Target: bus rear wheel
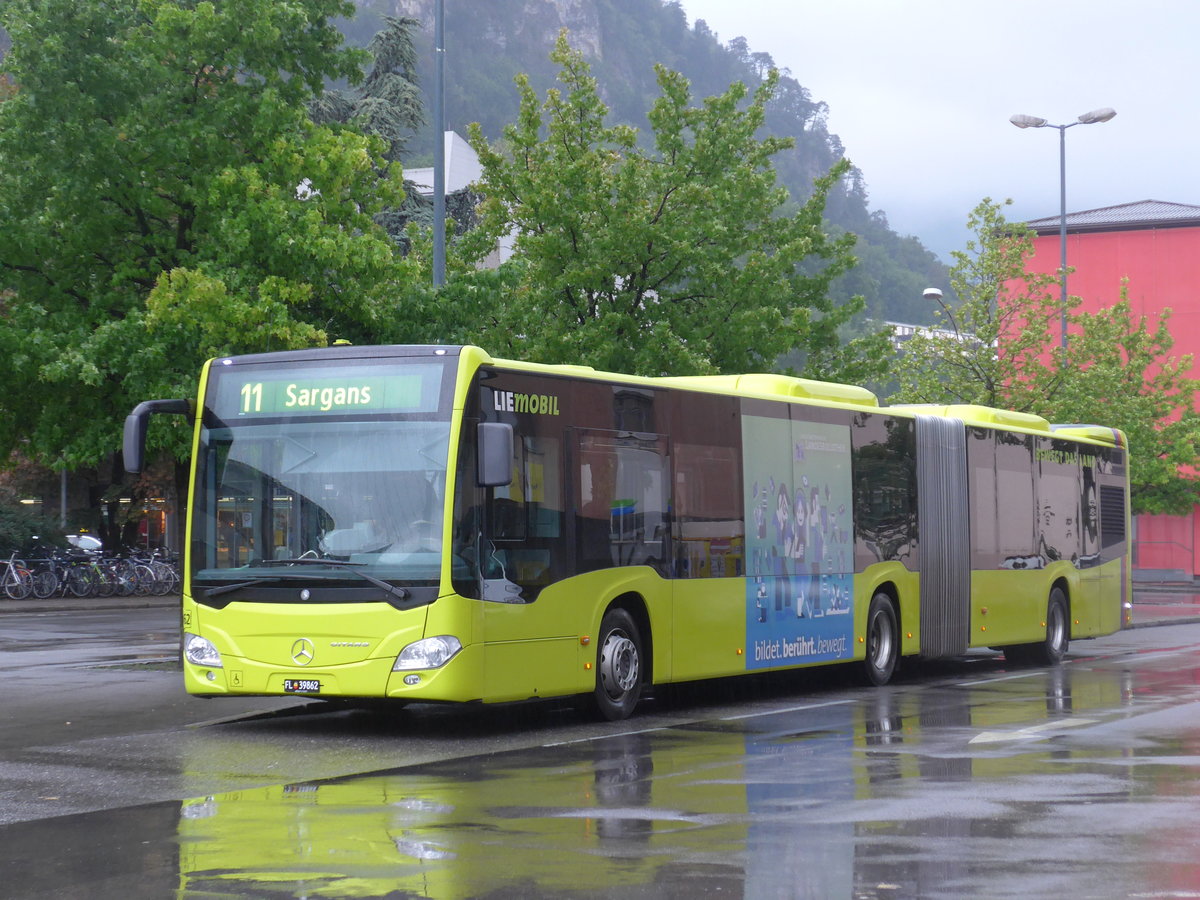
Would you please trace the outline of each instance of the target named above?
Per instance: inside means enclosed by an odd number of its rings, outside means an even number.
[[[1046,633],[1043,641],[1029,646],[1029,658],[1035,665],[1052,666],[1061,663],[1069,647],[1069,622],[1066,597],[1061,588],[1056,587],[1051,592],[1048,602],[1046,618]]]
[[[866,628],[866,656],[863,662],[863,673],[870,684],[878,686],[888,683],[895,671],[899,655],[899,632],[895,610],[888,595],[880,591],[873,596],[868,612]]]
[[[1069,616],[1066,596],[1061,588],[1055,587],[1051,591],[1047,604],[1044,638],[1038,642],[1005,647],[1004,651],[1007,660],[1014,665],[1055,666],[1059,664],[1065,656],[1069,645]]]
[[[596,684],[593,694],[593,703],[600,716],[611,721],[624,719],[631,715],[640,697],[643,677],[641,639],[636,623],[625,609],[617,608],[608,611],[603,618],[597,651]]]

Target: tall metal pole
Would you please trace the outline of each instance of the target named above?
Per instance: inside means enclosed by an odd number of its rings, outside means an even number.
[[[1066,165],[1065,130],[1078,124],[1095,124],[1110,121],[1116,114],[1115,110],[1108,108],[1101,108],[1080,115],[1075,122],[1058,125],[1051,124],[1044,118],[1020,114],[1010,116],[1010,122],[1018,128],[1054,128],[1060,131],[1060,214],[1059,221],[1060,255],[1061,317],[1061,347],[1063,351],[1062,365],[1066,365],[1066,352],[1068,345],[1068,312],[1066,210]]]
[[[1056,126],[1060,132],[1060,222],[1059,226],[1060,246],[1061,294],[1061,346],[1063,353],[1063,365],[1066,365],[1066,354],[1068,343],[1068,293],[1067,282],[1068,274],[1067,267],[1066,186],[1066,164],[1065,133],[1067,126]]]
[[[440,288],[445,282],[445,152],[444,77],[444,0],[436,0],[435,11],[435,27],[434,108],[433,123],[435,144],[434,151],[433,285]]]

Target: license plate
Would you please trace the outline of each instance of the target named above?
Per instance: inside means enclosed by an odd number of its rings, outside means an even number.
[[[283,686],[286,693],[319,693],[321,689],[321,684],[319,680],[311,679],[286,679]]]

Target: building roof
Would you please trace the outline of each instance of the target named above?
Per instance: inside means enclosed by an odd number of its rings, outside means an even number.
[[[446,195],[462,190],[482,176],[482,169],[478,157],[465,139],[452,131],[445,131],[444,136],[445,159],[444,166]],[[404,173],[406,180],[412,182],[418,192],[426,196],[432,196],[434,187],[434,167],[406,169]]]
[[[1200,206],[1152,200],[1145,200],[1079,212],[1066,213],[1067,230],[1076,233],[1082,232],[1147,229],[1174,227],[1200,226]],[[1027,221],[1027,225],[1039,234],[1056,234],[1060,227],[1060,216],[1056,215]]]

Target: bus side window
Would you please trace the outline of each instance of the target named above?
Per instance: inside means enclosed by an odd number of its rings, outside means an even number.
[[[1039,437],[1037,446],[1038,454],[1036,474],[1037,520],[1039,531],[1038,541],[1043,565],[1062,560],[1078,562],[1081,552],[1080,508],[1082,491],[1080,470],[1075,446],[1067,442]]]
[[[852,430],[854,481],[854,517],[856,566],[861,570],[879,561],[903,560],[911,567],[916,565],[917,521],[915,430],[912,421],[879,414],[860,414],[855,417]]]
[[[502,568],[506,579],[522,587],[522,599],[529,601],[556,577],[563,577],[571,562],[562,551],[563,487],[560,437],[552,435],[522,434],[515,439],[511,481],[507,486],[492,488],[488,532],[491,548],[487,556],[494,567]]]
[[[513,457],[511,461],[511,479],[508,484],[494,487],[492,491],[491,514],[489,518],[489,536],[496,541],[523,540],[527,534],[525,525],[527,489],[525,475],[525,441],[519,438],[513,442]]]
[[[539,538],[556,538],[560,536],[562,523],[561,442],[558,438],[534,435],[523,435],[514,442],[511,483],[493,489],[492,500],[491,536],[497,540],[531,540]]]
[[[674,448],[675,476],[674,493],[678,532],[676,571],[678,577],[729,577],[744,575],[745,536],[743,519],[741,471],[735,448],[716,445],[675,443]]]
[[[662,569],[668,566],[669,543],[668,476],[666,439],[655,435],[627,432],[581,431],[578,436],[576,529],[579,571],[587,571],[617,566],[652,565]]]

